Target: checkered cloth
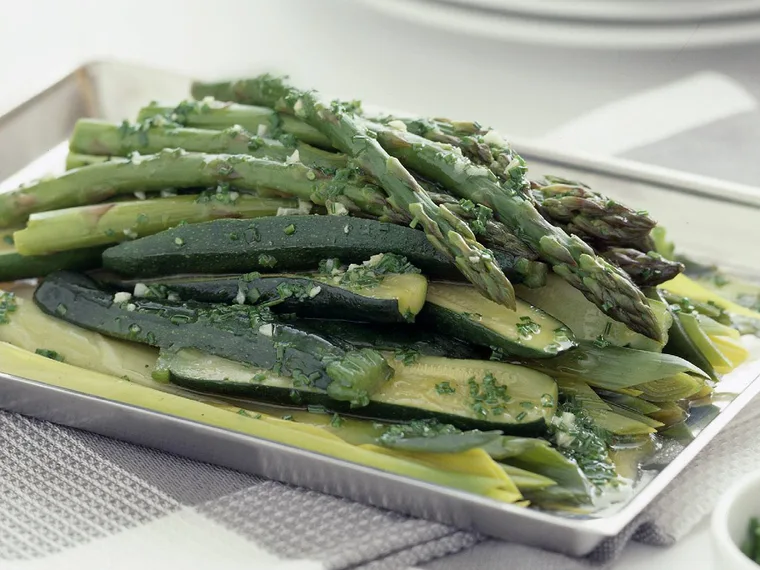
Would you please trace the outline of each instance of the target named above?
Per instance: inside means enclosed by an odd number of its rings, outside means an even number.
[[[488,538],[437,523],[407,517],[333,497],[5,412],[0,412],[0,568],[20,568],[136,568],[145,567],[220,568],[235,564],[250,568],[390,569],[424,565],[432,569],[467,567],[482,569],[516,567],[528,570],[575,569],[604,566],[613,560],[630,540],[667,545],[686,534],[711,508],[718,495],[732,480],[760,467],[760,439],[746,437],[748,421],[757,430],[760,405],[750,405],[649,508],[620,535],[604,543],[587,558],[577,559]],[[668,135],[665,140],[617,145],[621,155],[750,183],[760,178],[760,164],[753,154],[760,140],[760,113],[744,104],[739,115],[728,114],[706,125],[686,124],[686,132]],[[699,501],[693,501],[694,488],[699,488]]]

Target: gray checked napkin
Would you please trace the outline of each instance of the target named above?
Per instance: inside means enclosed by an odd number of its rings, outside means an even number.
[[[452,568],[566,570],[603,567],[615,560],[630,539],[667,546],[682,537],[710,511],[717,496],[732,480],[760,467],[760,439],[745,436],[760,427],[760,404],[749,406],[640,517],[619,536],[607,541],[587,558],[577,559],[488,538],[437,523],[411,518],[323,494],[270,481],[5,412],[0,412],[0,568],[17,569],[225,568],[282,569],[393,569],[413,566],[441,570]],[[752,184],[760,178],[760,163],[755,156],[760,140],[760,115],[756,102],[759,97],[726,77],[705,73],[635,96],[583,117],[546,136],[544,143],[562,145],[570,141],[575,149],[608,153]],[[694,489],[699,488],[699,500],[694,501]],[[615,125],[614,141],[608,125]]]

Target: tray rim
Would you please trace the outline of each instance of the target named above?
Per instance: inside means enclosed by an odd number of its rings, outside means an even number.
[[[292,455],[303,455],[322,463],[366,475],[375,480],[383,479],[458,500],[502,511],[545,524],[550,528],[567,530],[595,537],[597,546],[603,539],[617,535],[657,497],[662,491],[702,450],[760,391],[760,366],[747,385],[698,435],[686,448],[615,514],[598,518],[582,519],[567,518],[536,510],[524,509],[465,492],[402,476],[295,447],[140,407],[0,372],[0,386],[14,384],[31,391],[52,393],[77,401],[95,402],[100,406],[129,411],[137,416],[147,415],[206,431],[219,437],[230,437],[258,447],[275,450]],[[760,210],[760,189],[749,186],[628,160],[564,151],[512,137],[509,142],[524,156],[559,165],[564,165],[621,179],[652,185],[675,192],[680,192],[714,200],[729,201]],[[72,81],[80,81],[101,68],[125,68],[188,78],[175,72],[119,60],[90,60],[22,103],[0,115],[0,126],[27,111],[44,98]],[[592,550],[587,548],[574,554],[584,554]],[[27,414],[42,419],[46,417]]]

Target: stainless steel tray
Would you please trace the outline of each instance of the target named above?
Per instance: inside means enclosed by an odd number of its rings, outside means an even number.
[[[474,495],[413,480],[276,443],[0,373],[0,408],[200,460],[341,496],[361,502],[451,524],[501,538],[577,555],[587,554],[606,538],[617,534],[659,494],[715,435],[760,391],[760,361],[742,367],[723,380],[712,403],[691,416],[696,438],[659,472],[637,487],[634,497],[620,508],[590,517],[568,517],[507,505]],[[647,209],[666,226],[681,249],[748,275],[760,271],[760,256],[755,249],[760,240],[760,190],[617,160],[603,160],[557,152],[518,141],[514,145],[528,160],[532,174],[552,173],[582,180],[614,197]],[[22,181],[62,168],[66,140],[77,118],[92,116],[118,121],[135,116],[139,107],[152,99],[175,101],[188,96],[190,79],[169,73],[117,63],[92,63],[79,69],[27,103],[0,118],[0,188],[10,188]]]

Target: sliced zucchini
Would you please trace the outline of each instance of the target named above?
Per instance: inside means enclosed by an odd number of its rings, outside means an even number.
[[[419,316],[420,321],[435,330],[471,343],[494,348],[507,354],[529,358],[546,358],[555,356],[575,346],[572,333],[559,321],[539,309],[519,300],[515,312],[486,298],[470,285],[438,282],[432,282],[428,284],[427,301]]]
[[[324,389],[335,399],[350,401],[352,405],[364,405],[370,393],[392,375],[392,371],[379,352],[369,349],[346,351],[327,340],[300,330],[293,325],[275,321],[267,310],[244,306],[210,305],[195,303],[175,303],[134,298],[121,298],[96,288],[94,282],[87,277],[67,272],[60,272],[47,277],[36,290],[34,300],[44,312],[73,324],[113,337],[167,349],[194,348],[269,370],[292,375],[296,379]]]
[[[13,286],[11,291],[15,296],[16,310],[8,316],[6,323],[0,325],[0,342],[6,342],[32,353],[39,349],[45,349],[57,352],[69,364],[119,378],[125,378],[133,382],[149,386],[156,385],[151,379],[151,373],[159,353],[151,347],[109,338],[96,332],[74,327],[63,321],[43,313],[35,304],[33,300],[34,287],[27,284]]]
[[[326,432],[276,418],[257,418],[247,414],[233,413],[226,407],[210,405],[172,394],[161,394],[153,390],[122,379],[82,369],[37,355],[0,341],[0,360],[4,372],[48,385],[134,406],[239,433],[265,440],[272,441],[402,476],[426,481],[432,484],[450,487],[500,500],[517,501],[522,498],[503,473],[501,478],[491,473],[499,466],[483,460],[464,476],[459,469],[447,469],[445,465],[430,466],[421,461],[416,461],[392,450],[386,450],[381,454],[365,446],[353,446]],[[472,461],[472,451],[463,457],[453,453],[445,456],[447,461]]]
[[[414,273],[382,275],[374,282],[364,287],[336,284],[328,276],[313,273],[300,275],[270,275],[250,274],[234,276],[201,275],[160,278],[143,281],[122,282],[118,284],[149,294],[153,291],[176,293],[180,299],[214,303],[264,305],[279,313],[292,313],[305,318],[338,318],[344,320],[388,323],[413,321],[424,305],[428,281],[423,275]]]
[[[478,360],[488,359],[490,350],[465,343],[454,338],[436,333],[416,326],[400,326],[388,324],[374,324],[370,326],[355,322],[330,320],[307,319],[299,322],[299,329],[322,337],[329,338],[331,342],[348,350],[352,349],[371,348],[394,353],[394,359],[413,362],[419,355]]]
[[[388,362],[395,370],[394,376],[371,395],[369,405],[354,410],[343,402],[336,402],[323,390],[268,371],[245,366],[236,362],[190,349],[163,355],[163,369],[173,383],[197,391],[286,405],[297,403],[322,406],[328,411],[394,422],[435,419],[462,429],[500,430],[506,433],[542,433],[554,412],[557,393],[555,384],[548,376],[520,367],[502,363],[420,356],[415,362],[406,364],[388,355]]]
[[[354,217],[316,215],[260,217],[255,220],[222,220],[181,226],[112,247],[103,253],[103,263],[106,268],[126,276],[143,277],[183,274],[240,274],[254,271],[273,272],[286,272],[315,269],[321,259],[338,258],[344,263],[360,263],[380,253],[392,253],[404,257],[427,276],[445,279],[461,279],[461,274],[454,264],[431,244],[422,231],[405,226]],[[522,277],[512,270],[515,260],[509,256],[495,253],[496,261],[511,280],[518,283]]]

